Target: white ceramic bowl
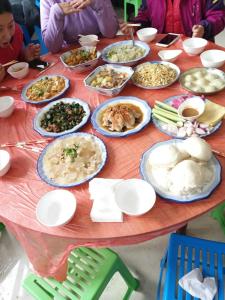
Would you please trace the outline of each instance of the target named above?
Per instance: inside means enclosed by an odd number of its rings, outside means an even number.
[[[140,40],[147,43],[153,41],[155,38],[158,31],[156,28],[150,27],[148,28],[143,28],[139,30],[136,32],[139,39]]]
[[[189,38],[183,41],[183,48],[186,53],[191,56],[194,56],[200,54],[205,48],[208,42],[204,39],[203,38],[193,37],[194,38]]]
[[[4,97],[0,97],[0,118],[5,118],[9,117],[12,113],[15,107],[14,100],[14,98],[10,96],[2,96]]]
[[[223,66],[225,61],[225,51],[213,49],[211,50],[207,50],[200,54],[200,58],[203,66],[206,67],[211,67],[218,68]]]
[[[178,111],[178,115],[182,117],[183,119],[187,120],[192,121],[196,119],[202,115],[205,109],[205,102],[201,97],[197,96],[193,96],[193,97],[187,99],[179,106]],[[198,114],[191,116],[185,116],[184,113],[185,111],[188,112],[188,109],[190,113],[190,109],[193,109],[198,112]]]
[[[119,94],[123,89],[132,76],[134,72],[132,68],[130,67],[117,65],[111,64],[107,64],[98,67],[84,79],[84,85],[91,90],[107,96],[114,96]],[[107,68],[112,69],[119,73],[127,73],[128,75],[127,79],[119,86],[114,88],[109,89],[103,88],[90,86],[92,81],[96,76],[99,72]]]
[[[85,35],[87,36],[82,36],[79,38],[79,42],[82,47],[84,46],[95,47],[99,41],[98,38],[98,36],[96,35]]]
[[[49,227],[53,227],[60,226],[67,224],[73,217],[76,210],[76,199],[74,195],[70,192],[66,190],[61,189],[59,190],[54,190],[45,194],[39,201],[36,208],[36,216],[39,222],[44,225]]]
[[[177,59],[182,52],[182,50],[162,50],[158,52],[158,56],[160,57],[162,61],[173,62]]]
[[[97,56],[95,59],[73,66],[66,64],[64,60],[65,60],[66,56],[67,58],[71,53],[71,51],[68,51],[64,53],[60,56],[60,59],[64,66],[75,72],[80,73],[91,69],[96,66],[101,55],[101,54],[98,50],[97,52]],[[86,51],[93,49],[93,47],[85,46],[84,46],[80,48],[75,49],[78,50],[88,50]]]
[[[115,200],[117,204],[121,211],[127,214],[127,215],[136,216],[142,215],[149,211],[153,206],[156,200],[156,196],[155,192],[153,188],[150,184],[143,180],[139,179],[128,179],[130,180],[125,180],[117,184],[114,189],[115,193]]]
[[[5,150],[0,150],[0,176],[4,176],[8,171],[10,169],[11,163],[11,158],[9,153]]]
[[[28,73],[29,71],[29,64],[26,62],[19,62],[21,63],[17,63],[10,66],[7,70],[7,71],[13,78],[20,79],[24,78]]]

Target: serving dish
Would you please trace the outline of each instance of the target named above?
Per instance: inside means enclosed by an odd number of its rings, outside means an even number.
[[[183,89],[184,89],[194,94],[199,95],[209,95],[222,91],[225,87],[225,73],[222,71],[218,69],[214,68],[207,68],[201,67],[203,68],[192,68],[185,72],[180,75],[179,81]]]
[[[95,136],[91,134],[78,132],[66,135],[59,137],[49,144],[41,153],[38,159],[37,166],[37,172],[41,179],[47,183],[52,186],[59,187],[70,187],[77,186],[83,183],[88,181],[97,175],[101,171],[104,166],[106,162],[107,157],[107,153],[105,145],[102,140]],[[59,182],[58,180],[51,178],[47,174],[52,166],[48,167],[50,163],[54,166],[58,166],[57,169],[58,173],[56,175],[62,178],[63,182]],[[89,166],[93,171],[93,164],[96,164],[94,171],[80,179],[79,180],[81,171],[88,173]],[[79,178],[69,183],[64,183],[64,182],[71,174]],[[84,150],[91,155],[89,157],[87,153],[82,157],[78,154],[77,150],[79,147]],[[84,149],[82,146],[82,140],[84,141],[83,144],[88,142],[88,147]],[[65,156],[62,164],[58,162],[62,159],[62,154]],[[80,140],[76,146],[74,139]],[[93,150],[93,144],[95,147],[95,153],[90,152]],[[79,159],[77,163],[79,166],[75,165],[77,157]],[[49,158],[54,160],[52,163]],[[85,170],[81,170],[81,167],[86,169]],[[96,159],[96,152],[98,157]],[[71,157],[71,159],[68,163],[68,161]],[[74,148],[72,149],[72,145]]]
[[[123,89],[129,80],[132,76],[134,71],[130,67],[117,65],[111,64],[105,64],[107,65],[100,66],[98,67],[84,79],[84,85],[92,91],[94,91],[107,96],[114,96],[119,94]],[[105,88],[94,86],[92,86],[92,82],[104,71],[114,72],[120,74],[124,74],[126,77],[123,82],[119,86],[111,88]],[[112,76],[113,81],[115,76]]]
[[[138,98],[129,96],[124,96],[122,97],[118,97],[110,99],[106,101],[97,107],[94,111],[91,118],[92,126],[93,124],[94,129],[103,135],[110,137],[125,137],[136,133],[143,129],[150,122],[151,118],[151,109],[147,102]],[[143,114],[141,122],[134,127],[135,128],[128,129],[125,131],[120,132],[116,131],[111,131],[102,125],[102,115],[107,108],[115,107],[116,106],[121,104],[123,105],[126,104],[130,104],[135,106],[139,108]]]
[[[70,85],[70,80],[64,76],[60,75],[46,75],[48,76],[43,76],[36,79],[27,84],[23,89],[21,95],[22,100],[28,103],[36,104],[40,104],[49,102],[57,99],[63,95],[65,94],[65,92],[69,89]],[[59,91],[52,96],[51,95],[51,94],[42,100],[31,100],[27,94],[30,89],[40,84],[42,85],[40,90],[38,87],[37,91],[41,96],[39,97],[42,97],[49,87],[44,83],[46,83],[48,79],[53,82],[58,80],[62,84],[62,88],[58,86]],[[51,86],[54,87],[53,83],[49,83],[51,89]],[[37,96],[38,98],[38,94],[36,94]]]
[[[90,111],[89,107],[87,103],[79,99],[75,98],[62,98],[62,99],[54,101],[49,104],[41,109],[39,111],[36,115],[33,122],[33,126],[36,131],[43,136],[50,137],[56,137],[74,132],[86,124],[88,120],[90,115]],[[82,119],[78,124],[74,126],[70,129],[64,130],[65,131],[55,132],[47,131],[46,129],[41,126],[41,122],[49,110],[58,104],[58,105],[62,102],[66,104],[70,104],[73,105],[73,104],[77,104],[82,107],[85,114]],[[69,119],[67,118],[71,117],[69,115],[65,115],[65,112],[63,112],[63,118]],[[50,118],[52,114],[47,117]],[[72,122],[75,119],[73,118]],[[57,115],[58,117],[58,112]]]
[[[211,194],[220,183],[221,179],[221,166],[217,158],[213,155],[209,163],[213,170],[214,175],[213,179],[209,184],[205,185],[203,190],[201,193],[182,196],[174,195],[173,193],[169,192],[161,187],[155,180],[152,175],[148,170],[148,160],[149,156],[152,151],[160,146],[165,145],[181,143],[182,141],[178,139],[174,139],[166,141],[155,144],[143,154],[140,164],[140,169],[141,177],[148,182],[153,186],[157,194],[161,197],[168,200],[180,203],[184,203],[193,202],[199,200],[204,199],[210,196]]]
[[[122,65],[127,66],[131,66],[136,64],[141,60],[145,58],[149,53],[150,52],[150,48],[146,43],[139,41],[135,41],[135,46],[139,47],[142,49],[143,53],[140,57],[134,59],[117,61],[109,58],[108,56],[111,51],[116,47],[131,47],[133,42],[131,41],[133,40],[129,40],[127,41],[122,41],[114,43],[110,45],[103,49],[102,54],[102,58],[105,62],[109,63],[113,63]]]
[[[213,49],[205,51],[200,54],[200,58],[203,66],[206,67],[218,68],[223,66],[225,62],[225,51],[220,50],[216,49]]]
[[[148,89],[160,89],[165,88],[171,85],[176,82],[180,75],[180,70],[178,66],[172,63],[163,61],[152,61],[150,62],[146,62],[139,65],[134,68],[134,75],[132,76],[132,80],[133,84],[141,88]],[[155,86],[153,85],[145,85],[142,83],[138,83],[136,78],[141,71],[141,69],[144,75],[149,74],[149,70],[145,70],[152,66],[156,68],[155,66],[163,66],[168,67],[173,78],[172,80],[165,84],[158,84],[158,82]],[[154,70],[153,75],[154,77],[157,73],[158,79],[158,81],[162,82],[163,77],[159,75],[159,70]],[[149,75],[145,77],[148,79],[151,76]]]
[[[178,135],[174,132],[170,131],[166,128],[165,123],[159,120],[152,115],[152,121],[156,128],[160,131],[167,135],[177,139],[183,139],[188,137],[189,136],[182,137],[176,136]],[[212,134],[216,131],[221,127],[222,121],[221,121],[215,125],[208,133],[203,134],[199,134],[200,137],[204,137]],[[163,103],[170,105],[174,100],[179,98],[182,97],[186,97],[188,96],[183,94],[181,95],[173,96],[168,98],[163,101]]]
[[[79,73],[89,70],[95,66],[96,66],[101,55],[102,54],[98,51],[96,51],[96,57],[92,59],[82,63],[74,65],[68,64],[64,61],[67,59],[77,51],[83,51],[92,52],[97,48],[88,46],[83,46],[83,47],[68,51],[64,53],[60,56],[60,59],[64,66],[75,72]]]

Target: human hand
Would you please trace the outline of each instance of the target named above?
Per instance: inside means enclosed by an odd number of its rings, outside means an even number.
[[[129,27],[128,23],[124,22],[120,22],[122,23],[119,23],[119,26],[122,33],[127,35],[130,34],[130,28],[132,27]]]
[[[1,64],[0,67],[0,82],[3,81],[3,80],[5,76],[5,69]]]
[[[40,57],[40,45],[38,44],[30,44],[25,48],[24,57],[25,55],[25,60],[29,62],[30,61],[31,61]]]
[[[74,9],[81,10],[91,5],[92,1],[93,0],[76,0],[72,1],[74,2],[72,6]]]
[[[201,25],[194,25],[192,28],[192,37],[198,37],[202,38],[204,35],[204,31],[205,33],[204,27]]]
[[[73,0],[69,2],[58,3],[58,4],[63,12],[65,14],[63,15],[68,15],[80,12],[81,9],[76,8],[76,3],[79,1],[77,0]]]

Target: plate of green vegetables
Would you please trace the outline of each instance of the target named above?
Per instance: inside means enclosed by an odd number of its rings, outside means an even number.
[[[162,102],[160,101],[156,101],[154,106],[152,110],[152,120],[156,128],[157,128],[162,132],[174,138],[178,138],[183,139],[187,138],[191,136],[197,136],[204,137],[209,135],[213,133],[221,127],[222,121],[221,121],[212,127],[207,124],[198,122],[198,120],[192,121],[188,121],[184,119],[178,115],[178,111],[177,109],[182,102],[186,99],[192,97],[189,95],[176,95],[178,96],[173,96],[166,99]]]

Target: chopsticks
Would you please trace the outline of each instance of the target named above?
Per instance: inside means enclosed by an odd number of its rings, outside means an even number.
[[[214,149],[212,149],[212,152],[220,156],[225,158],[225,153]]]
[[[52,138],[47,138],[42,140],[37,140],[27,141],[29,142],[23,141],[14,143],[10,143],[0,144],[0,148],[9,147],[19,147],[27,145],[27,146],[29,145],[30,146],[36,144],[34,145],[46,143],[52,140]]]
[[[127,23],[127,27],[139,27],[142,25],[139,23]]]
[[[18,62],[17,60],[13,60],[9,62],[2,65],[4,67],[5,67],[9,66]]]
[[[38,77],[39,75],[44,73],[51,68],[56,65],[59,61],[57,61],[52,63],[47,67],[47,68],[39,72],[36,76]]]

